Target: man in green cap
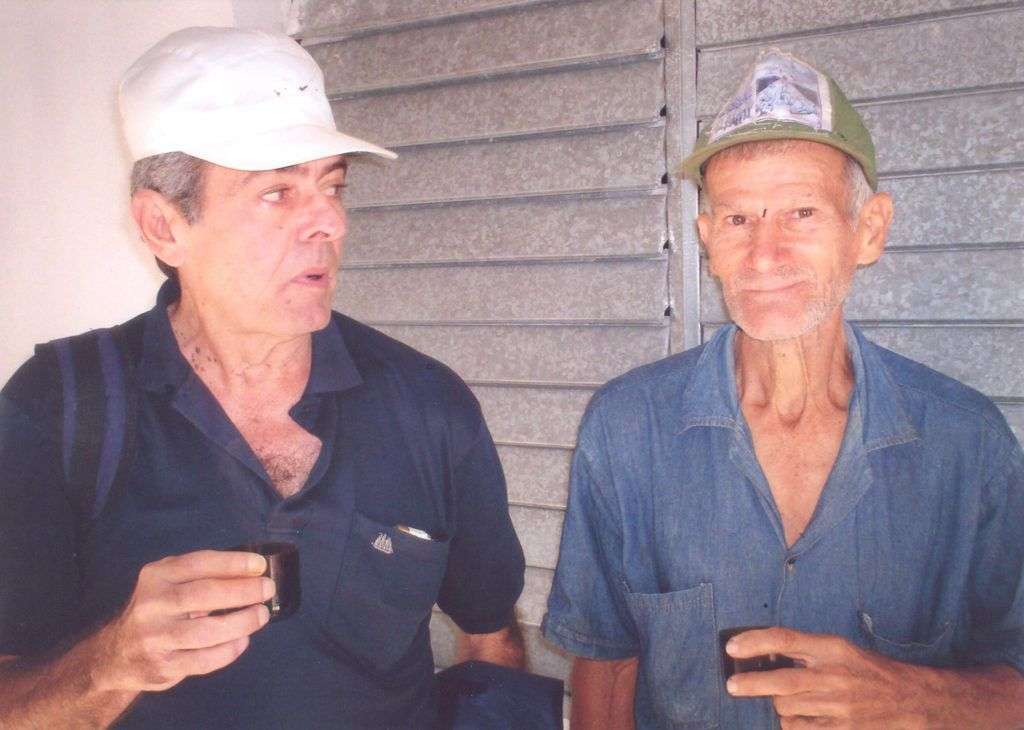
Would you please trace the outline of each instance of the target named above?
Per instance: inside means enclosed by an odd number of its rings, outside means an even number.
[[[704,133],[681,171],[704,189],[698,228],[712,271],[721,282],[733,325],[720,329],[705,345],[634,370],[601,388],[590,404],[580,429],[559,561],[544,624],[545,636],[576,656],[572,675],[574,728],[1019,727],[1024,726],[1024,455],[1001,414],[986,397],[958,382],[873,344],[842,313],[855,271],[881,257],[894,208],[888,193],[878,193],[874,147],[861,119],[831,78],[793,57],[773,49],[761,55],[733,98]]]

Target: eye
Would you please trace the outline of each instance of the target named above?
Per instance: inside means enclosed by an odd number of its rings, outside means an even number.
[[[275,189],[261,194],[261,200],[274,203],[283,201],[284,189]]]
[[[733,226],[743,226],[746,222],[746,216],[736,214],[738,215],[730,215],[726,217],[726,223]]]
[[[343,183],[328,185],[325,190],[327,194],[333,197],[342,197],[344,189],[348,186]]]
[[[796,211],[797,218],[810,218],[814,213],[814,208],[801,208]]]

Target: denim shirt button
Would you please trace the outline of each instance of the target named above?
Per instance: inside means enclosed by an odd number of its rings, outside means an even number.
[[[789,557],[785,562],[786,569],[788,573],[793,573],[795,570],[796,557]]]

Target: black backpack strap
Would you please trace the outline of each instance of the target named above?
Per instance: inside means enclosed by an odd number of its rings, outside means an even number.
[[[120,366],[120,386],[122,397],[117,406],[123,415],[121,421],[122,437],[119,445],[111,444],[111,452],[114,456],[116,467],[107,474],[98,475],[97,487],[93,505],[93,519],[98,517],[110,496],[117,491],[126,479],[134,460],[136,450],[140,391],[135,379],[136,365],[141,358],[144,320],[141,316],[131,321],[113,328],[111,332],[111,341],[115,349],[114,357]],[[107,385],[109,394],[116,385],[108,380]],[[108,407],[108,414],[112,414],[113,409]]]
[[[118,481],[123,479],[130,465],[130,457],[134,452],[138,392],[134,382],[134,363],[141,350],[141,335],[144,324],[141,317],[114,328],[98,330],[53,342],[62,378],[62,456],[65,478],[73,501],[83,522],[91,522],[99,515]]]

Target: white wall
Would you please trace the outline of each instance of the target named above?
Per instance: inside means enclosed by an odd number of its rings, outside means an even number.
[[[35,343],[121,321],[150,307],[162,277],[137,239],[126,205],[130,162],[118,130],[115,91],[120,74],[146,49],[169,32],[190,25],[236,25],[281,29],[285,4],[277,0],[0,0],[0,89],[6,92],[0,122],[0,225],[4,237],[0,245],[0,384],[29,356]]]

